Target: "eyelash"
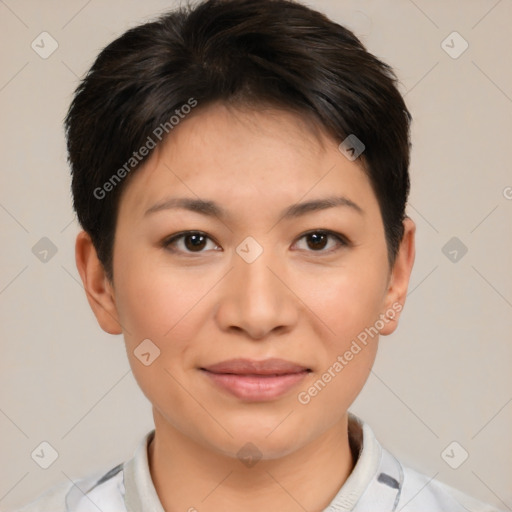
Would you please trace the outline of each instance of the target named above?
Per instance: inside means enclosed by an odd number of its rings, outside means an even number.
[[[308,231],[300,236],[297,240],[301,240],[309,235],[316,234],[326,235],[337,240],[339,245],[333,249],[327,250],[307,250],[306,252],[325,254],[330,254],[344,247],[350,246],[351,244],[347,238],[340,234],[329,230],[318,229],[316,230]],[[162,242],[162,246],[169,251],[174,253],[183,252],[172,247],[171,246],[180,240],[192,235],[200,235],[205,236],[208,240],[212,241],[217,245],[215,241],[205,233],[201,231],[186,231],[170,236],[172,237],[167,238]],[[197,252],[189,251],[184,251],[185,254],[201,254],[207,251],[202,250]]]

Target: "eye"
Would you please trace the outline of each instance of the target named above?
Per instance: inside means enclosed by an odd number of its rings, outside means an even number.
[[[321,252],[328,253],[336,251],[338,248],[350,245],[347,239],[341,235],[330,231],[324,230],[315,230],[317,231],[312,231],[305,234],[300,237],[299,240],[306,239],[308,248],[309,246],[313,250],[308,252]],[[338,245],[332,249],[324,250],[329,239],[335,239]]]
[[[214,241],[203,232],[195,231],[187,231],[173,236],[167,239],[163,243],[164,247],[172,252],[198,253],[205,252],[203,250],[207,244],[207,240]],[[179,242],[183,242],[183,244],[177,243]],[[215,243],[214,247],[218,247]]]
[[[172,236],[162,242],[163,247],[172,252],[193,253],[202,253],[207,246],[209,241],[213,243],[213,250],[219,250],[217,244],[208,236],[204,232],[196,231],[187,231]],[[312,250],[305,249],[309,252],[315,252],[330,253],[335,251],[341,247],[350,245],[347,239],[342,235],[326,230],[311,231],[302,235],[298,240],[306,239],[307,246]],[[329,238],[338,242],[332,249],[324,250],[328,243]]]

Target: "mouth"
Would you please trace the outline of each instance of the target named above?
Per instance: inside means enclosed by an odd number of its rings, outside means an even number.
[[[245,359],[234,359],[222,362],[209,366],[200,368],[206,377],[220,389],[245,401],[267,401],[276,399],[284,395],[301,382],[312,370],[304,366],[281,359],[272,358],[261,361]]]

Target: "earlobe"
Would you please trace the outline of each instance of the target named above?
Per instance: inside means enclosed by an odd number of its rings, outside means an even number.
[[[108,333],[113,334],[122,334],[122,329],[118,319],[118,316],[113,289],[107,277],[102,264],[98,258],[96,250],[88,233],[82,231],[77,235],[75,247],[75,258],[78,271],[81,277],[85,292],[90,306],[101,328]]]
[[[416,226],[412,219],[406,217],[403,222],[404,228],[404,233],[395,262],[390,277],[385,300],[385,310],[381,313],[388,319],[384,321],[385,325],[380,331],[380,334],[385,335],[391,334],[397,327],[400,314],[405,304],[410,277],[415,259],[415,236]]]

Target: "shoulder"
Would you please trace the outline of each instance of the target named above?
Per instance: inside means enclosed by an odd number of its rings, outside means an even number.
[[[69,481],[62,482],[52,487],[25,505],[10,512],[96,512],[100,510],[104,512],[125,512],[124,497],[123,464],[120,464],[110,470],[98,472],[73,482]]]
[[[402,484],[397,508],[404,512],[441,512],[449,510],[452,512],[502,512],[494,506],[478,500],[467,494],[442,482],[401,464],[403,475],[403,486]]]
[[[65,499],[66,495],[74,484],[68,481],[69,482],[62,482],[52,487],[40,495],[30,502],[19,508],[9,512],[42,512],[50,510],[54,512],[66,512]]]
[[[375,472],[372,468],[372,477],[361,500],[367,511],[371,509],[367,504],[378,504],[382,511],[420,512],[503,512],[496,507],[478,500],[469,495],[442,482],[434,477],[422,473],[405,465],[380,444],[372,430],[364,421],[351,417],[352,425],[358,420],[363,432],[362,454],[369,447],[371,452],[378,453],[378,461]]]

